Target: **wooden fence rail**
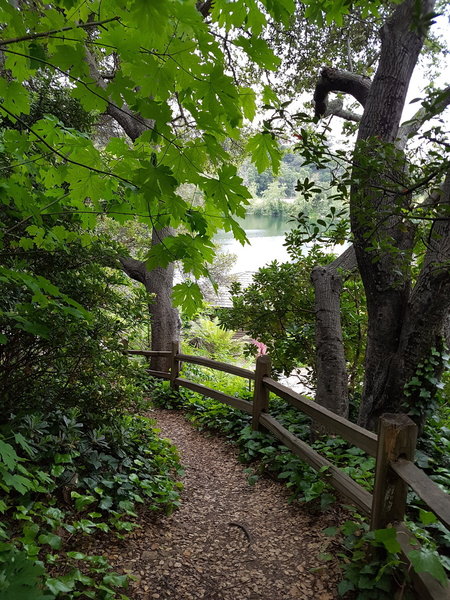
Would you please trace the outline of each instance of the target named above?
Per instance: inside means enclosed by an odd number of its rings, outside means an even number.
[[[351,501],[361,512],[370,517],[371,529],[380,529],[391,525],[395,527],[405,564],[412,569],[407,553],[418,546],[417,541],[403,522],[407,504],[407,491],[409,486],[446,526],[450,528],[450,497],[413,463],[417,436],[417,427],[407,415],[387,414],[380,418],[378,435],[356,425],[270,378],[270,358],[266,355],[257,358],[255,371],[202,357],[180,354],[178,342],[173,342],[171,351],[123,350],[126,354],[148,356],[170,356],[170,372],[148,370],[150,375],[170,380],[172,388],[184,387],[200,394],[214,399],[252,415],[252,426],[254,430],[266,430],[270,432],[295,454],[317,471],[325,467],[324,477],[336,490]],[[345,473],[288,430],[269,413],[269,392],[283,399],[321,425],[333,435],[338,435],[377,459],[374,489],[372,495]],[[237,398],[179,376],[182,363],[189,363],[225,372],[254,381],[254,392],[252,402]],[[450,600],[450,586],[443,587],[437,580],[427,573],[416,573],[411,570],[412,580],[421,600]]]

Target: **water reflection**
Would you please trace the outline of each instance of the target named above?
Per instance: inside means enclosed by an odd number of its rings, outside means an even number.
[[[285,241],[284,234],[291,229],[293,224],[287,222],[288,217],[278,217],[251,214],[239,222],[247,234],[250,244],[243,246],[233,238],[232,232],[219,232],[215,237],[215,242],[221,246],[222,251],[237,255],[237,260],[231,271],[235,273],[249,271],[253,272],[268,263],[274,260],[285,262],[289,260],[289,255],[283,245]]]

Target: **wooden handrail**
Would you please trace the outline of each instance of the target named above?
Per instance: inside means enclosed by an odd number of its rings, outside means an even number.
[[[252,403],[239,398],[234,397],[224,393],[186,379],[177,377],[174,381],[175,384],[192,390],[203,395],[217,400],[250,414],[252,413]]]
[[[449,497],[437,484],[412,462],[404,459],[397,459],[399,460],[390,462],[390,466],[401,478],[406,483],[410,486],[413,490],[448,528],[450,528],[450,502]]]
[[[154,377],[158,377],[164,379],[170,379],[170,374],[166,372],[162,371],[148,369],[147,374]]]
[[[169,380],[174,390],[181,386],[207,397],[212,398],[252,415],[254,430],[262,426],[269,431],[295,454],[316,470],[326,467],[324,478],[339,492],[350,499],[362,512],[371,517],[371,528],[385,527],[390,523],[395,525],[405,564],[412,566],[407,555],[413,548],[413,535],[403,523],[397,524],[403,519],[406,502],[406,485],[410,486],[446,526],[450,528],[450,498],[422,471],[412,463],[415,445],[414,423],[405,415],[383,415],[380,421],[380,432],[378,436],[341,417],[265,375],[270,372],[270,365],[257,364],[256,372],[211,359],[178,353],[178,343],[173,343],[171,351],[156,351],[124,350],[124,353],[148,356],[171,356],[170,373],[159,371],[148,371],[152,375]],[[273,417],[268,414],[267,394],[269,390],[325,427],[332,433],[340,436],[377,459],[374,494],[370,493],[341,470],[284,427]],[[253,402],[237,398],[178,376],[181,362],[196,364],[256,381]],[[448,592],[437,580],[427,573],[415,573],[413,569],[411,573],[415,587],[423,600],[448,600]]]
[[[315,451],[307,444],[298,438],[284,427],[273,417],[263,413],[260,417],[260,422],[264,426],[295,454],[317,471],[324,467],[328,467],[324,477],[334,488],[352,501],[363,512],[369,516],[372,503],[372,495],[345,473]]]
[[[126,354],[148,356],[152,357],[153,356],[168,356],[172,355],[170,351],[159,351],[139,350],[127,350],[127,349],[122,351]]]
[[[234,375],[253,380],[255,379],[255,374],[253,371],[223,362],[203,357],[181,354],[177,354],[176,359],[183,362],[199,365],[228,373]]]
[[[293,406],[306,414],[319,423],[325,426],[331,433],[339,435],[347,441],[362,449],[370,455],[375,457],[377,452],[377,444],[378,436],[355,424],[297,393],[285,386],[269,378],[264,378],[263,383],[269,390],[285,400]]]

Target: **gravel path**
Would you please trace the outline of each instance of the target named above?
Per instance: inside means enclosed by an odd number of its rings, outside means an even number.
[[[127,594],[134,600],[301,600],[305,599],[330,600],[337,598],[336,587],[339,575],[334,561],[324,562],[319,559],[319,552],[330,552],[330,540],[321,533],[324,528],[333,525],[333,515],[311,515],[299,506],[287,504],[288,492],[278,482],[262,479],[250,488],[243,466],[237,460],[236,450],[222,439],[197,431],[177,412],[155,409],[149,416],[156,419],[164,437],[170,438],[179,449],[185,470],[182,508],[169,517],[148,518],[125,541],[113,541],[106,551],[114,567],[119,571],[131,573],[137,577]]]

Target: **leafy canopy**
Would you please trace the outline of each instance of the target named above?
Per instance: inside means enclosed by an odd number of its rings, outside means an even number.
[[[218,31],[235,32],[231,39],[242,57],[264,69],[275,70],[280,61],[259,34],[273,20],[286,26],[295,7],[294,0],[215,1],[208,19],[204,19],[193,0],[161,0],[149,3],[143,0],[78,3],[68,0],[22,6],[0,0],[1,44],[4,60],[0,74],[0,117],[3,127],[0,140],[3,153],[0,183],[4,197],[0,220],[1,242],[6,253],[40,244],[47,234],[31,230],[14,236],[3,218],[4,214],[44,229],[60,226],[58,235],[64,237],[64,225],[57,224],[61,213],[78,212],[85,230],[93,229],[98,213],[109,213],[113,218],[125,220],[134,216],[155,229],[185,224],[188,231],[178,238],[173,248],[153,249],[148,257],[152,266],[165,255],[165,261],[179,258],[196,277],[205,273],[204,261],[210,259],[212,234],[219,228],[230,229],[243,244],[246,236],[234,218],[242,216],[250,195],[237,175],[223,142],[228,138],[238,139],[245,118],[252,119],[257,111],[257,96],[251,88],[240,86],[228,73]],[[34,110],[42,95],[36,82],[45,79],[65,88],[89,115],[100,115],[113,106],[118,112],[125,111],[139,124],[145,123],[145,131],[131,144],[116,136],[102,149],[82,130],[69,126],[59,118]],[[271,134],[263,130],[249,139],[248,147],[259,170],[271,165],[276,172],[281,151]],[[183,183],[193,184],[203,195],[203,203],[195,208],[177,192]],[[329,19],[337,20],[349,9],[344,2],[339,10],[323,2],[310,18],[319,19],[319,11],[328,11]],[[188,297],[188,289],[177,292],[179,298]],[[268,92],[265,88],[262,101],[267,102]],[[271,102],[276,102],[276,95],[270,92]],[[374,7],[378,2],[360,2]],[[9,273],[2,270],[2,277],[9,278]],[[41,287],[41,294],[53,295]]]

